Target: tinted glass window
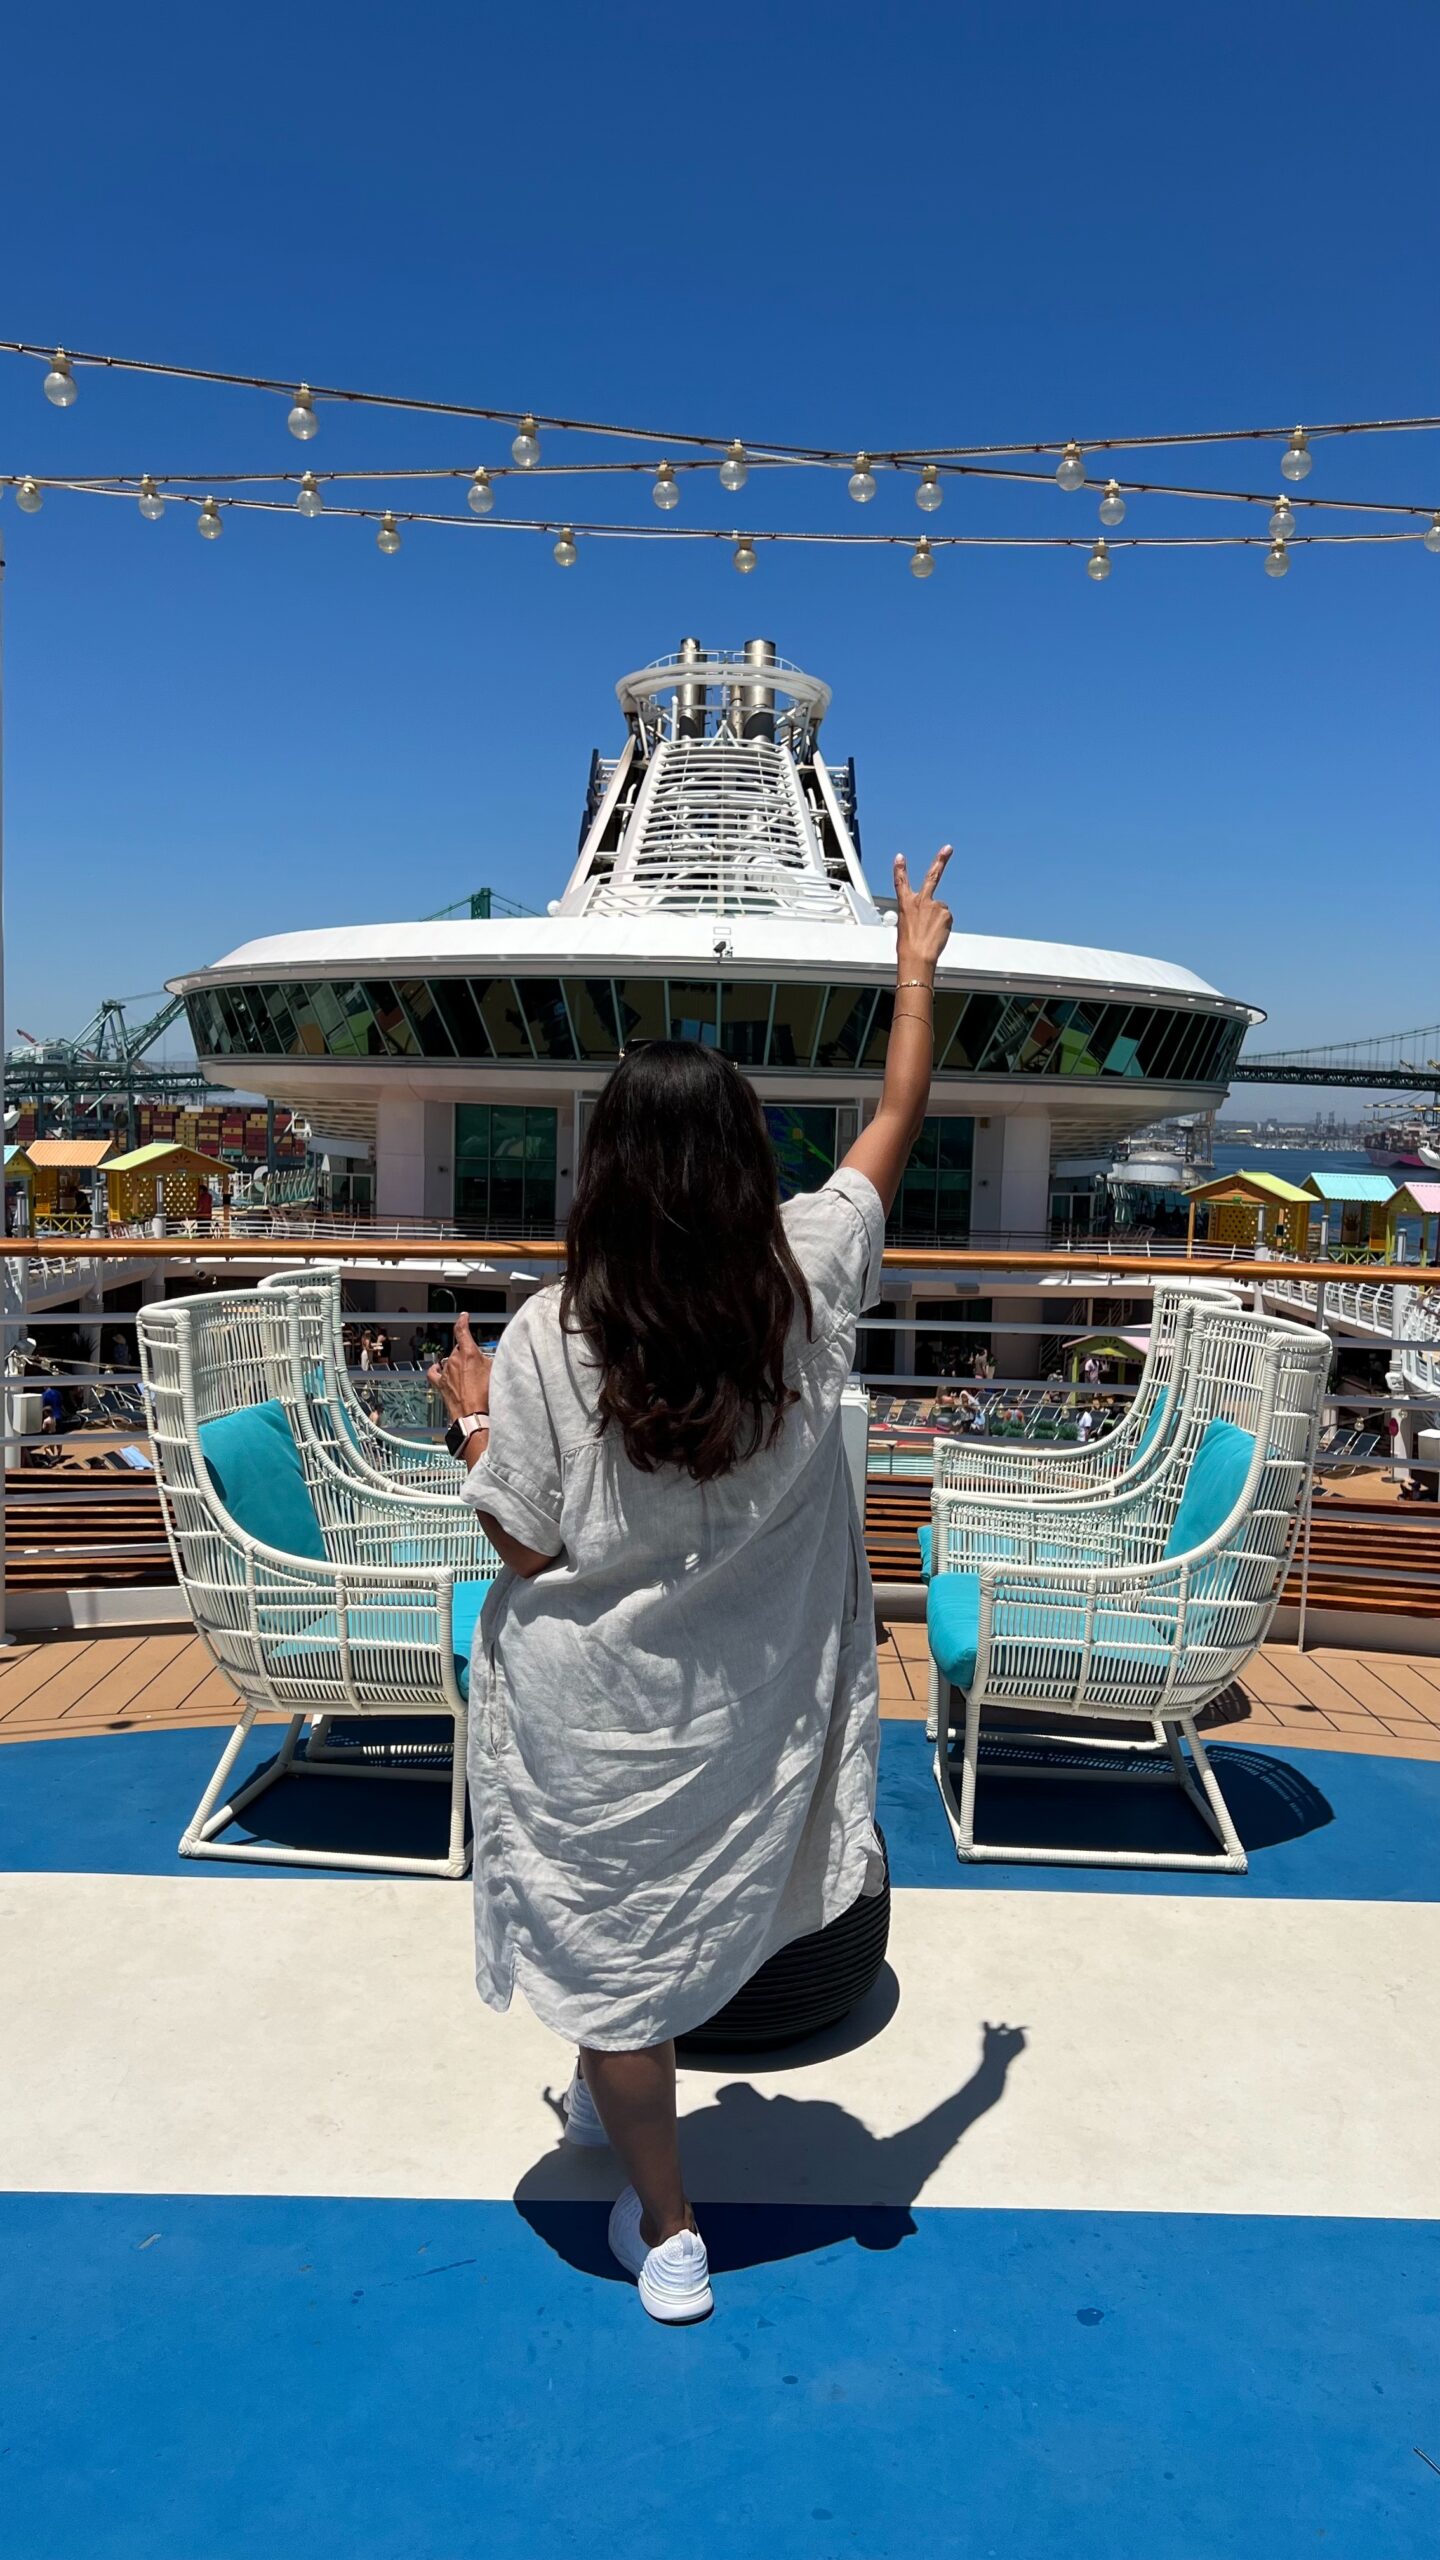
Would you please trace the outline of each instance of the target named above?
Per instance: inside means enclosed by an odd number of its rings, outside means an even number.
[[[569,1016],[577,1038],[581,1055],[589,1061],[618,1058],[620,1044],[612,985],[608,979],[564,981],[564,990]]]
[[[882,1068],[894,1001],[889,989],[701,980],[437,978],[280,982],[199,990],[186,999],[197,1048],[207,1055],[379,1057],[474,1061],[582,1060],[608,1064],[631,1042],[681,1036],[716,1045],[749,1072],[853,1069],[872,1076]],[[940,994],[935,1007],[937,1071],[952,1075],[1094,1078],[1208,1083],[1226,1080],[1240,1051],[1245,1024],[1188,1008],[977,991]]]
[[[863,1050],[876,1000],[876,991],[872,989],[836,988],[829,991],[816,1048],[815,1063],[820,1067],[835,1068],[855,1065]]]
[[[490,1056],[490,1046],[482,1018],[475,1003],[469,982],[438,978],[431,982],[431,989],[438,1012],[445,1022],[457,1056],[467,1059],[483,1060]]]
[[[970,1117],[932,1114],[925,1119],[910,1158],[888,1223],[891,1234],[918,1240],[928,1237],[947,1242],[964,1243],[969,1237],[974,1123]]]
[[[775,987],[768,1062],[775,1068],[807,1067],[811,1064],[825,998],[824,987],[801,985]],[[760,990],[734,990],[735,994],[760,994]],[[731,991],[727,989],[726,1020]]]
[[[510,1228],[518,1235],[548,1232],[555,1224],[557,1113],[552,1109],[528,1106],[458,1105],[455,1116],[455,1215],[471,1222]]]
[[[531,1058],[534,1052],[514,984],[507,978],[471,981],[472,991],[479,1006],[495,1056],[501,1058]]]
[[[829,1107],[765,1105],[765,1119],[776,1160],[782,1199],[821,1188],[836,1167],[836,1111]]]
[[[671,979],[668,983],[668,1007],[669,1035],[672,1039],[696,1041],[707,1047],[717,1046],[718,1024],[718,989],[715,983],[692,983]]]

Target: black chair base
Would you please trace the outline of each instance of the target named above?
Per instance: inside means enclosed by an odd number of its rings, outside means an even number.
[[[795,2043],[842,2019],[873,1987],[885,1962],[890,1921],[890,1883],[887,1857],[884,1882],[878,1894],[859,1898],[830,1925],[780,1948],[712,2019],[678,2040],[680,2052],[758,2051]],[[886,1844],[876,1828],[883,1854]]]

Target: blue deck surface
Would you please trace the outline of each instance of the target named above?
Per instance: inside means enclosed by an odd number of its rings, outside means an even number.
[[[964,1866],[957,1862],[931,1771],[932,1749],[918,1723],[893,1721],[883,1727],[879,1806],[897,1886],[1217,1895],[1433,1902],[1440,1891],[1440,1763],[1214,1742],[1212,1759],[1252,1858],[1247,1876],[1197,1875],[1173,1871]],[[221,1748],[217,1732],[202,1730],[10,1744],[0,1751],[0,1870],[232,1876],[236,1868],[179,1859],[175,1844]],[[1007,1778],[987,1771],[982,1777],[983,1836],[1074,1840],[1092,1827],[1096,1841],[1208,1848],[1213,1845],[1173,1789]],[[387,1787],[314,1777],[285,1782],[253,1808],[269,1839],[434,1852],[444,1843],[445,1791],[403,1784]],[[318,1882],[346,1882],[344,1875],[259,1865],[238,1871],[258,1878],[307,1872]],[[257,1738],[244,1770],[256,1769],[275,1748],[273,1731]]]
[[[1411,2449],[1437,2442],[1434,2325],[1440,2302],[1440,2228],[1432,2224],[977,2212],[862,2217],[712,2206],[704,2217],[716,2266],[726,2272],[723,2318],[688,2333],[658,2331],[600,2266],[604,2223],[598,2207],[554,2206],[544,2234],[503,2204],[45,2196],[0,2201],[4,2333],[16,2358],[3,2398],[8,2549],[24,2560],[273,2560],[295,2552],[311,2560],[525,2560],[566,2541],[643,2560],[765,2553],[769,2560],[908,2560],[925,2549],[1019,2560],[1186,2560],[1221,2552],[1231,2560],[1432,2560],[1440,2542],[1440,2480]]]

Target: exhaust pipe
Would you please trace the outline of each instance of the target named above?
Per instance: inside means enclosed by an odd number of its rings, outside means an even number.
[[[751,683],[741,687],[741,735],[748,740],[762,740],[773,742],[775,733],[775,696],[772,686]],[[744,644],[744,657],[747,665],[758,669],[773,668],[777,655],[774,642],[766,639],[751,639]]]
[[[708,699],[705,687],[692,681],[682,681],[678,689],[676,723],[676,736],[683,738],[701,738],[705,732]],[[683,665],[703,664],[704,650],[699,638],[687,637],[681,640],[678,655]]]

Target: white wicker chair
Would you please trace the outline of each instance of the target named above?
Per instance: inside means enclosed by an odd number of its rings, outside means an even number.
[[[295,1400],[306,1410],[311,1431],[337,1462],[375,1484],[457,1496],[461,1480],[455,1462],[441,1446],[407,1438],[376,1422],[356,1395],[348,1371],[343,1342],[341,1272],[338,1266],[309,1266],[298,1275],[284,1270],[260,1281],[259,1291],[292,1305],[297,1321],[292,1343]]]
[[[469,1866],[464,1830],[468,1667],[481,1601],[500,1564],[474,1513],[453,1498],[363,1481],[324,1447],[289,1397],[295,1316],[283,1295],[255,1290],[166,1302],[140,1311],[137,1326],[157,1476],[177,1575],[206,1646],[239,1691],[244,1708],[179,1846],[187,1856],[458,1876]],[[443,1856],[369,1854],[224,1842],[217,1836],[279,1777],[311,1774],[407,1777],[449,1784],[449,1841]],[[287,1726],[275,1761],[225,1802],[220,1799],[258,1714],[283,1714]],[[324,1739],[335,1716],[350,1728],[370,1719],[446,1718],[454,1742]],[[270,1544],[252,1525],[258,1500],[277,1518],[277,1498],[298,1532],[289,1545]],[[247,1415],[248,1459],[238,1451],[234,1418]],[[257,1471],[255,1431],[274,1431]],[[248,1529],[231,1505],[251,1512]]]
[[[1217,1305],[1236,1309],[1242,1303],[1233,1290],[1220,1284],[1168,1281],[1155,1287],[1149,1341],[1144,1367],[1126,1414],[1116,1429],[1086,1444],[1062,1446],[989,1442],[971,1437],[936,1442],[935,1495],[956,1492],[1048,1500],[1072,1494],[1083,1497],[1158,1458],[1178,1416],[1179,1400],[1168,1392],[1183,1361],[1192,1318],[1203,1307]]]
[[[1175,1427],[1159,1464],[1138,1480],[1101,1489],[1089,1503],[1009,1505],[953,1494],[938,1508],[929,1607],[937,1779],[961,1860],[1244,1871],[1246,1856],[1193,1719],[1229,1686],[1264,1637],[1285,1581],[1311,1473],[1331,1352],[1327,1339],[1308,1329],[1216,1307],[1199,1314]],[[975,1813],[982,1721],[1005,1725],[1019,1774],[1054,1774],[1057,1760],[1088,1775],[1152,1776],[1157,1753],[1221,1845],[1216,1853],[1033,1847],[979,1841]],[[954,1688],[965,1695],[960,1798],[956,1806],[950,1764]]]

